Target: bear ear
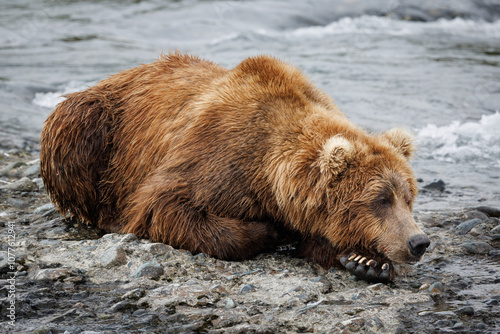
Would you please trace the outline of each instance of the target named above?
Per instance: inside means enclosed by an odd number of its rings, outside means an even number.
[[[336,177],[342,173],[346,169],[348,164],[352,159],[354,155],[354,148],[352,143],[344,137],[338,135],[328,139],[322,147],[319,158],[319,162],[321,173],[330,177]]]
[[[408,159],[411,157],[415,149],[414,144],[414,139],[413,135],[406,130],[401,128],[394,128],[387,131],[383,135],[389,142],[392,145],[404,156]]]

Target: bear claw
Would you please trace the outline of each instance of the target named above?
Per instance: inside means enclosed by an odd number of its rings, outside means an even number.
[[[374,282],[387,283],[391,281],[390,274],[390,263],[385,263],[380,267],[378,267],[378,263],[374,260],[363,256],[358,254],[352,254],[348,256],[343,256],[339,259],[342,265],[347,270],[358,278],[370,282]]]

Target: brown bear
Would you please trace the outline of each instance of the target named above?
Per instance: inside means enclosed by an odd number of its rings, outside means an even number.
[[[343,266],[357,276],[368,281],[388,281],[394,279],[393,263],[411,263],[420,260],[430,241],[415,222],[411,213],[418,186],[408,160],[413,151],[412,139],[405,130],[393,129],[383,134],[372,135],[350,122],[326,94],[317,88],[297,69],[272,57],[264,56],[249,58],[230,70],[192,56],[175,53],[162,56],[158,61],[121,72],[84,91],[67,95],[47,119],[41,137],[41,173],[48,193],[63,213],[70,213],[109,232],[134,233],[139,237],[227,260],[247,259],[259,253],[274,250],[279,244],[296,242],[296,255],[310,259],[325,267]]]

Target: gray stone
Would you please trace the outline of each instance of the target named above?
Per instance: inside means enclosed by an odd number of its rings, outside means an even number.
[[[112,246],[101,253],[98,258],[98,262],[101,267],[108,268],[123,265],[127,263],[128,259],[124,250],[119,246]]]
[[[24,171],[23,175],[27,177],[36,177],[40,175],[40,160],[38,160],[36,161]]]
[[[54,206],[53,203],[48,203],[46,204],[36,208],[33,212],[36,214],[44,214],[49,211],[52,210],[54,210]]]
[[[131,233],[127,234],[121,238],[120,242],[125,243],[133,242],[138,240],[138,238],[135,234]]]
[[[145,295],[145,290],[143,289],[135,289],[128,292],[121,296],[121,299],[124,300],[128,299],[131,300],[137,300],[141,298]]]
[[[154,261],[148,261],[135,270],[134,273],[132,273],[131,277],[137,278],[144,277],[152,279],[158,279],[162,274],[163,276],[164,270],[163,268],[158,262]]]
[[[71,276],[71,274],[70,270],[58,268],[49,268],[47,269],[42,269],[37,272],[34,278],[36,280],[41,280],[54,281],[61,280],[70,276]]]
[[[256,287],[250,284],[246,284],[242,286],[239,291],[239,294],[244,294],[256,291]]]
[[[351,331],[359,331],[365,324],[365,319],[364,319],[360,317],[357,317],[347,320],[341,322],[341,325]]]
[[[16,161],[16,162],[9,163],[8,165],[0,170],[0,176],[3,176],[8,174],[12,169],[17,168],[21,166],[27,165],[25,163],[20,161]]]
[[[8,259],[8,252],[6,251],[0,251],[0,274],[5,274],[10,271]]]
[[[459,315],[463,315],[470,316],[474,315],[474,308],[470,306],[466,306],[459,309],[455,310],[455,313]]]
[[[467,242],[460,245],[468,252],[472,254],[487,254],[493,249],[492,246],[485,242]]]
[[[466,221],[458,225],[455,229],[457,235],[464,235],[471,231],[472,229],[473,228],[479,224],[482,223],[482,220],[477,218],[475,218]]]
[[[484,206],[481,206],[476,208],[476,210],[486,214],[491,217],[500,217],[500,209],[491,207]]]
[[[496,234],[500,234],[500,225],[499,225],[495,227],[491,230],[491,234],[495,235]]]
[[[29,192],[38,190],[38,187],[36,183],[32,182],[29,178],[25,177],[24,177],[19,180],[7,185],[3,186],[3,188],[9,190],[14,191],[25,192]]]
[[[109,311],[114,313],[115,312],[121,312],[130,310],[134,310],[134,312],[137,308],[137,305],[134,304],[129,301],[125,300],[126,301],[121,301],[115,304],[110,307]]]
[[[172,250],[173,249],[171,246],[161,243],[152,243],[154,244],[149,244],[147,247],[148,252],[149,252],[154,255],[162,255]]]
[[[236,306],[235,302],[231,298],[227,298],[226,300],[225,307],[227,309],[235,308]]]
[[[443,293],[444,291],[444,287],[442,283],[440,282],[436,282],[432,284],[431,284],[428,290],[430,293],[439,294]]]

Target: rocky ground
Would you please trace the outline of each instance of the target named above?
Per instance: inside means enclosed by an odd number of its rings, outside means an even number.
[[[415,213],[416,217],[432,240],[430,248],[422,262],[408,269],[407,273],[389,285],[371,284],[356,280],[344,271],[332,269],[326,271],[315,265],[283,253],[262,255],[252,260],[240,262],[221,261],[201,254],[195,255],[165,245],[137,239],[134,235],[104,234],[72,219],[64,219],[52,207],[41,182],[37,157],[17,151],[0,152],[0,332],[24,333],[258,333],[500,333],[500,241],[499,208],[483,207],[452,212]],[[428,189],[420,196],[442,196],[441,189]]]

